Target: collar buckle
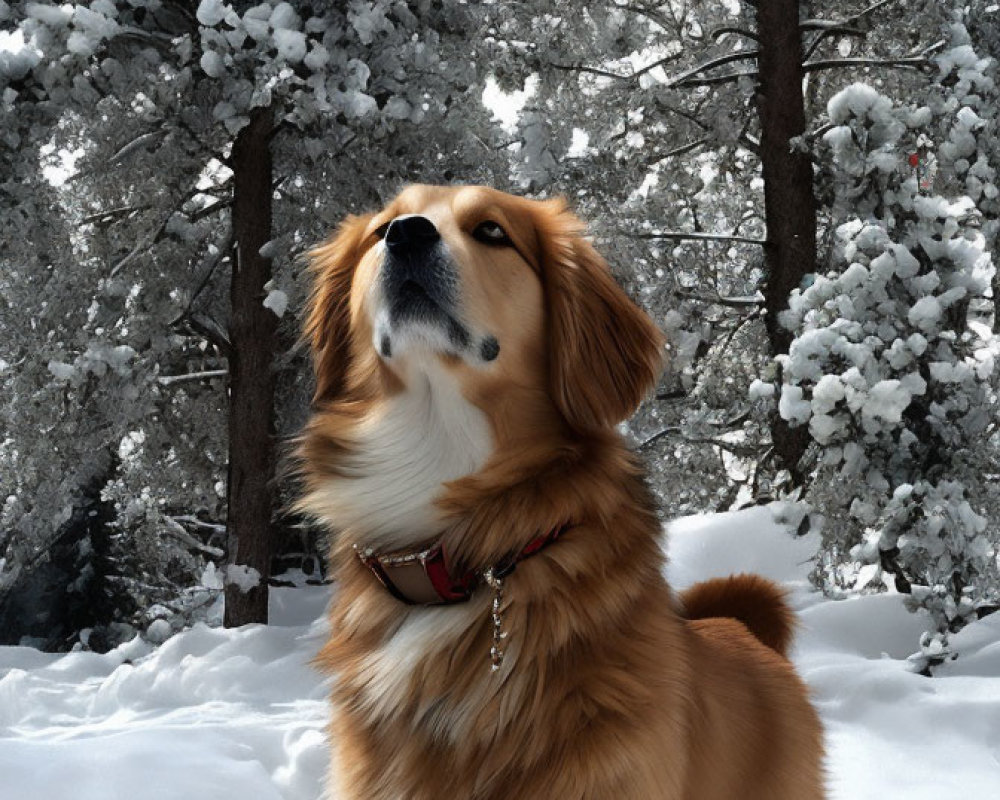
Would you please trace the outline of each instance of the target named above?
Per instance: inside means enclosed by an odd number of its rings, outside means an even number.
[[[378,554],[372,549],[355,544],[354,548],[359,559],[374,575],[387,591],[400,601],[410,605],[437,605],[467,602],[487,571],[493,580],[502,580],[511,574],[520,562],[536,553],[557,539],[569,525],[564,524],[534,538],[519,552],[509,555],[482,572],[471,570],[454,577],[448,569],[446,554],[440,541],[421,551]]]

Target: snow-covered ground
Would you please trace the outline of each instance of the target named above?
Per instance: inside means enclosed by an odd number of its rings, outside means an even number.
[[[29,648],[0,647],[0,800],[317,800],[327,759],[323,729],[326,690],[322,677],[307,664],[325,636],[322,615],[327,588],[274,589],[271,626],[226,630],[198,626],[175,636],[157,649],[137,641],[106,654],[47,655]],[[929,680],[909,672],[905,659],[916,647],[922,620],[904,611],[897,596],[872,596],[834,603],[812,592],[805,578],[816,541],[792,538],[772,522],[768,509],[758,508],[738,513],[687,518],[671,524],[669,577],[677,588],[706,577],[751,570],[779,579],[789,587],[803,623],[794,660],[810,685],[827,728],[831,800],[931,800],[1000,797],[1000,613],[966,629],[954,641],[962,656]]]

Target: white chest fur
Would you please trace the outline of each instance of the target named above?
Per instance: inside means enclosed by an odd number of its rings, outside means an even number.
[[[374,409],[355,434],[353,453],[343,468],[343,476],[331,478],[320,499],[324,514],[335,527],[351,529],[364,545],[382,549],[398,549],[424,541],[442,528],[442,518],[433,501],[441,494],[443,484],[480,470],[492,451],[492,437],[486,416],[463,397],[453,377],[442,368],[430,369],[425,368],[410,381],[406,390]]]

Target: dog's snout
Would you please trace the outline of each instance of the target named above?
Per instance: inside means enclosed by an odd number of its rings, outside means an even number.
[[[394,254],[400,254],[428,249],[440,240],[440,235],[436,227],[428,218],[418,215],[411,215],[394,219],[386,231],[384,241],[390,252]]]

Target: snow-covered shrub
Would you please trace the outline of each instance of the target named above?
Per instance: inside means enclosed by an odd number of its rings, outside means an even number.
[[[845,221],[836,228],[832,271],[792,294],[782,322],[796,334],[787,356],[780,356],[782,382],[778,412],[794,426],[806,425],[818,452],[810,498],[826,514],[827,566],[819,575],[826,584],[842,582],[847,564],[870,563],[932,616],[935,630],[922,641],[924,656],[934,661],[947,655],[947,632],[957,630],[998,593],[997,540],[983,515],[985,446],[996,420],[996,364],[1000,343],[992,329],[994,268],[978,205],[996,197],[995,174],[974,133],[986,126],[972,107],[984,103],[977,91],[995,91],[984,71],[990,63],[978,60],[964,42],[941,55],[942,82],[953,89],[932,106],[901,108],[869,86],[852,85],[831,99],[828,109],[833,128],[825,135],[838,181],[836,210]],[[870,585],[871,570],[855,572]]]

